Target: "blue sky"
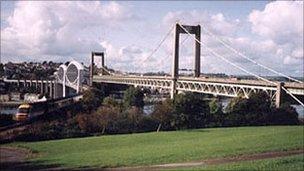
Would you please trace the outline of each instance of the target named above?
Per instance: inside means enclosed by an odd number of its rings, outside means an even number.
[[[168,57],[172,51],[172,34],[149,60],[145,60],[174,23],[178,20],[184,24],[200,24],[235,48],[244,53],[249,57],[263,64],[290,75],[297,76],[303,76],[303,2],[265,1],[125,1],[102,1],[96,2],[92,1],[50,2],[39,2],[33,1],[19,2],[1,1],[1,62],[14,61],[37,61],[50,60],[63,62],[74,59],[88,64],[91,51],[106,51],[107,55],[106,60],[107,65],[116,69],[127,71],[170,71],[172,58]],[[202,32],[202,41],[230,60],[258,74],[265,75],[271,75],[271,73],[240,58],[223,47],[204,32]],[[242,72],[206,52],[206,49],[202,48],[202,72],[223,72],[229,74],[242,74]],[[193,48],[194,40],[188,38],[181,50],[181,68],[191,68],[193,64]],[[186,38],[183,34],[181,39]]]

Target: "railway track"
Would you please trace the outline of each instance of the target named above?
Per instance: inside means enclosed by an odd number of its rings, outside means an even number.
[[[19,122],[9,125],[1,127],[0,128],[0,133],[4,131],[16,128],[22,126],[29,124],[33,121],[30,120],[29,121]]]

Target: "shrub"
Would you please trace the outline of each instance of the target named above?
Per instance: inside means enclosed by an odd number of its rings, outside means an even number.
[[[281,106],[283,107],[277,109],[272,107],[270,97],[264,92],[255,93],[251,94],[249,98],[247,99],[239,97],[233,98],[228,105],[226,109],[227,113],[224,125],[227,126],[234,126],[255,125],[273,125],[284,124],[282,125],[291,124],[298,124],[298,115],[294,108],[287,104]]]
[[[158,122],[157,132],[159,132],[162,126],[164,130],[169,129],[170,129],[171,126],[170,125],[173,118],[173,101],[169,99],[168,99],[158,104],[156,104],[154,110],[150,116]]]
[[[104,96],[104,93],[100,90],[96,88],[91,88],[88,90],[84,91],[83,96],[82,102],[82,106],[84,110],[85,111],[90,113],[93,110],[100,106]]]
[[[138,108],[143,108],[144,104],[143,97],[144,97],[144,93],[138,88],[131,87],[129,88],[125,91],[123,100],[124,102],[124,106],[126,109],[130,107],[134,106]]]
[[[300,122],[298,118],[298,114],[295,109],[294,107],[290,106],[290,104],[286,103],[279,108],[274,108],[270,114],[268,116],[268,120],[269,124],[276,125],[292,125],[299,124]]]
[[[209,112],[209,107],[207,103],[203,100],[203,96],[201,94],[186,92],[188,93],[182,94],[178,94],[174,100],[173,104],[174,114],[174,121],[172,122],[172,126],[178,129],[188,128],[190,129],[197,128],[201,128],[205,126],[204,120]]]

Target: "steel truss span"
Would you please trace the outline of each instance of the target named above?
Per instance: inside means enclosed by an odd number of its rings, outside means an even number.
[[[243,96],[248,98],[250,94],[262,91],[266,92],[274,101],[277,89],[277,87],[260,81],[246,80],[216,79],[190,78],[178,78],[176,81],[176,90],[181,91],[197,92],[201,93],[210,94],[217,96],[237,97],[239,95]],[[171,77],[164,77],[128,76],[94,76],[93,79],[94,82],[112,83],[117,84],[124,84],[136,86],[153,88],[170,89],[172,88],[173,80]],[[290,83],[285,85],[287,89],[291,92],[296,95],[300,95],[304,96],[304,91],[303,87],[301,88],[302,85],[297,85],[300,83]]]

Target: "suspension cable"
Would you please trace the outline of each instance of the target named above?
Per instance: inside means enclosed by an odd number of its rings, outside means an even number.
[[[145,62],[156,53],[161,46],[164,42],[169,36],[173,30],[174,29],[174,25],[172,25],[168,32],[164,37],[159,43],[155,49],[152,49],[154,50],[150,53],[151,54],[147,56],[141,63],[144,63]]]
[[[282,85],[282,89],[288,94],[302,106],[304,107],[304,104],[297,98],[289,91],[284,87]]]
[[[289,79],[299,83],[304,83],[301,81],[284,74],[274,70],[274,69],[271,68],[257,62],[245,55],[241,52],[234,48],[223,40],[223,39],[220,38],[211,32],[205,27],[201,26],[204,31],[205,29],[205,32],[213,37],[219,42],[231,51],[243,58],[244,58],[249,61],[261,67],[274,73]]]
[[[209,48],[199,40],[188,32],[188,30],[187,30],[179,23],[177,24],[190,36],[197,42],[202,45],[206,47],[207,50],[216,56],[219,57],[228,63],[249,74],[254,76],[260,79],[265,81],[266,82],[276,85],[276,83],[267,79],[250,72],[243,68],[239,66],[222,56],[218,54]],[[283,87],[282,89],[288,94],[292,96],[291,97],[295,100],[300,103],[300,105],[304,107],[304,105],[298,98],[293,95],[292,94],[290,91]]]
[[[168,62],[166,61],[170,58],[169,57],[173,55],[173,54],[172,50],[170,53],[167,54],[169,55],[165,56],[167,57],[162,60],[161,59],[161,63],[163,63]],[[183,39],[181,43],[181,48],[183,44],[188,40],[189,36],[188,34],[187,37]],[[170,71],[169,70],[169,72],[170,72]]]

